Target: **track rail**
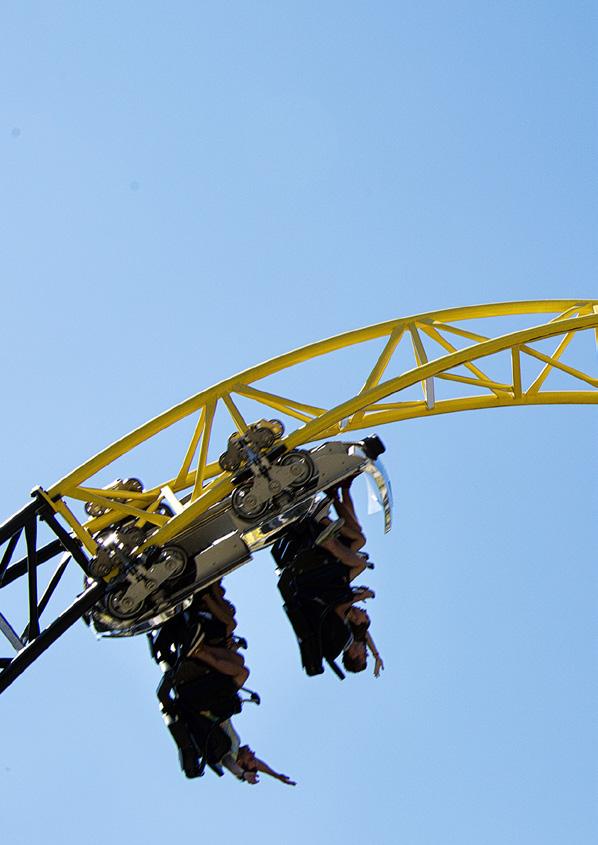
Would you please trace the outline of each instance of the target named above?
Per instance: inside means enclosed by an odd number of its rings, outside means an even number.
[[[93,532],[128,514],[157,526],[150,542],[165,543],[231,490],[229,477],[210,456],[224,448],[222,440],[212,443],[216,411],[222,407],[230,419],[230,429],[243,430],[247,423],[266,415],[281,415],[294,426],[285,439],[287,446],[294,447],[325,438],[405,420],[461,411],[500,407],[549,404],[598,403],[598,379],[589,370],[595,363],[591,338],[587,344],[587,364],[582,368],[566,363],[566,352],[575,335],[593,330],[598,337],[598,300],[556,300],[483,305],[443,310],[380,323],[311,344],[251,368],[197,394],[125,436],[60,480],[48,490],[48,498],[91,554],[95,549]],[[310,401],[309,395],[289,397],[267,389],[267,378],[320,357],[337,355],[350,346],[364,345],[364,350],[375,341],[382,342],[382,350],[374,349],[360,389],[350,399],[327,408]],[[183,462],[173,466],[172,476],[140,494],[106,492],[90,483],[96,473],[185,417],[195,417],[196,423],[191,440],[182,444]],[[81,524],[71,512],[70,501],[92,501],[108,510],[104,515]],[[508,378],[497,380],[484,372],[485,360],[501,356],[508,358]],[[530,327],[496,334],[495,318],[511,321],[513,317],[529,319]],[[407,345],[413,365],[388,379],[386,374],[397,370],[394,362]],[[166,497],[180,501],[172,518],[154,512]],[[568,386],[549,390],[550,377],[555,373],[567,377]],[[558,340],[551,355],[537,348],[537,344],[551,338]],[[533,378],[526,380],[523,363],[534,362],[537,370]],[[403,398],[413,385],[421,385],[421,399]],[[452,395],[440,398],[439,386],[450,387]],[[476,320],[476,332],[467,326]],[[460,395],[464,388],[474,395]],[[479,322],[489,329],[480,332]]]

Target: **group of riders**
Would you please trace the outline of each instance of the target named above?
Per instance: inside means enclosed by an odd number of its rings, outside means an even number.
[[[182,769],[189,778],[202,775],[206,765],[221,776],[225,768],[241,781],[256,784],[262,772],[288,785],[296,785],[288,776],[275,771],[259,758],[248,745],[243,745],[231,722],[247,701],[259,702],[259,695],[245,687],[250,676],[242,652],[247,646],[247,642],[236,634],[236,608],[226,598],[222,582],[216,582],[194,596],[190,606],[167,622],[149,637],[151,652],[163,672],[158,694],[162,715],[177,746]],[[308,676],[323,673],[325,663],[342,679],[346,672],[360,672],[366,669],[369,652],[374,659],[374,674],[377,678],[384,666],[370,632],[370,617],[360,604],[375,595],[367,586],[353,586],[353,582],[368,568],[374,568],[363,549],[366,539],[358,520],[350,493],[351,478],[327,492],[326,496],[314,506],[309,514],[286,528],[271,549],[280,574],[278,584],[287,615],[297,637],[303,667]],[[331,504],[336,512],[336,520],[330,517]]]

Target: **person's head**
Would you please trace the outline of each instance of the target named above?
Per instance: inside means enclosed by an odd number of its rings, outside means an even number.
[[[225,594],[225,590],[223,586],[221,580],[213,583],[209,589],[213,596],[220,599],[224,598]]]
[[[209,595],[221,605],[225,607],[230,614],[234,616],[236,612],[236,608],[229,600],[225,598],[226,592],[225,588],[222,586],[222,582],[218,581],[211,585],[206,592]]]
[[[354,641],[343,653],[342,660],[344,668],[349,672],[353,673],[357,673],[365,670],[367,665],[367,651],[365,642],[359,641]]]
[[[250,770],[255,767],[256,760],[254,751],[250,747],[249,745],[244,745],[239,748],[237,755],[237,762],[244,770]]]

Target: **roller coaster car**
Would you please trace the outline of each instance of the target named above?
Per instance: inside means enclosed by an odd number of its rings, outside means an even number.
[[[221,466],[234,473],[232,493],[209,509],[164,547],[148,547],[142,554],[135,551],[148,536],[131,522],[123,521],[102,532],[97,538],[99,551],[90,575],[96,578],[117,570],[103,599],[92,609],[88,619],[98,634],[113,637],[132,636],[155,629],[191,603],[194,594],[250,560],[253,552],[270,546],[286,527],[306,515],[327,489],[350,477],[364,473],[372,476],[385,517],[385,531],[391,530],[391,492],[387,474],[377,458],[386,449],[376,434],[357,442],[328,441],[309,450],[288,450],[275,442],[282,434],[282,424],[275,421],[262,422],[250,427],[245,436],[233,435],[220,461]]]

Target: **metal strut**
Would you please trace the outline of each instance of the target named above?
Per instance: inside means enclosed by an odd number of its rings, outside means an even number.
[[[75,538],[61,525],[46,498],[37,490],[32,493],[34,499],[0,526],[0,590],[21,578],[26,585],[27,595],[28,621],[22,633],[18,634],[18,624],[12,624],[4,614],[0,613],[0,633],[16,653],[10,656],[0,656],[0,694],[52,644],[89,610],[102,596],[106,588],[105,582],[92,582],[72,604],[56,616],[45,628],[41,629],[40,620],[68,567],[70,560],[74,559],[86,573],[89,567],[89,559],[79,540]],[[60,559],[40,598],[38,583],[39,567],[60,555]],[[38,528],[42,522],[53,532],[55,539],[40,545]],[[25,555],[13,562],[16,550],[24,538]]]

